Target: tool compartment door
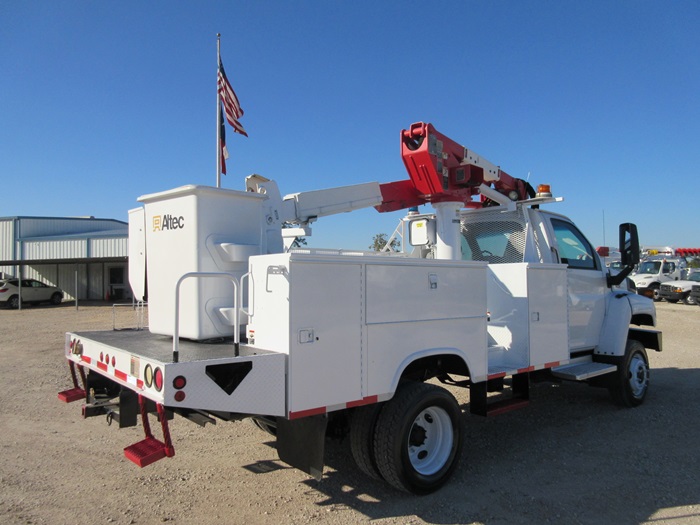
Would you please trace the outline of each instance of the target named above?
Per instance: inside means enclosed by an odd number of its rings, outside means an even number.
[[[290,348],[288,385],[289,399],[288,409],[292,417],[300,412],[318,410],[362,398],[362,302],[363,288],[362,265],[347,259],[337,262],[294,261],[290,261]]]

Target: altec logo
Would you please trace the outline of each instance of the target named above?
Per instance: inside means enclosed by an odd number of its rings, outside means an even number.
[[[172,230],[183,229],[185,224],[184,217],[182,216],[176,216],[167,214],[162,216],[159,215],[153,216],[153,231],[159,231]]]

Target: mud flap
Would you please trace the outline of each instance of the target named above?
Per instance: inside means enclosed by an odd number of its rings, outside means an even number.
[[[323,473],[325,436],[328,419],[325,414],[291,420],[283,418],[277,418],[277,449],[280,460],[314,477],[317,481],[321,479]]]

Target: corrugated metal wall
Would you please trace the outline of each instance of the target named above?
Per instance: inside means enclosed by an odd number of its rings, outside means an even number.
[[[89,257],[118,257],[127,255],[128,245],[128,239],[124,237],[118,238],[105,237],[101,238],[93,238],[89,239]]]
[[[0,221],[0,260],[14,260],[14,219],[4,219]],[[9,266],[0,266],[0,272],[5,274],[14,276],[16,271],[15,267]]]
[[[115,229],[123,229],[127,226],[117,221],[108,219],[55,218],[29,217],[21,217],[18,235],[23,238],[51,236],[100,231]]]
[[[70,240],[61,240],[51,241],[47,240],[37,241],[26,241],[21,243],[22,251],[22,258],[25,260],[50,259],[66,259],[83,258],[88,257],[87,248],[87,241],[84,239],[72,239]]]
[[[86,264],[48,264],[29,266],[25,266],[22,275],[26,278],[36,279],[51,285],[60,287],[64,292],[64,300],[74,300],[76,288],[76,268],[78,272],[77,280],[79,296],[78,300],[106,300],[110,289],[109,276],[109,269],[115,267],[124,268],[125,282],[128,287],[127,263],[107,263],[98,262]],[[131,299],[131,294],[127,293],[122,299]]]

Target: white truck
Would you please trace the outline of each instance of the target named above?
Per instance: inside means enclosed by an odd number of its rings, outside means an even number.
[[[139,198],[143,206],[130,212],[130,272],[136,297],[148,296],[149,330],[67,332],[64,346],[74,386],[58,395],[64,401],[84,400],[82,416],[106,415],[123,427],[143,422],[145,439],[125,449],[125,456],[141,466],[175,454],[167,420],[176,414],[201,424],[250,418],[276,437],[279,459],[318,478],[322,476],[324,441],[328,435],[349,436],[353,456],[361,470],[402,490],[422,495],[442,487],[456,467],[464,438],[462,410],[452,393],[436,383],[469,389],[469,412],[488,417],[528,405],[531,381],[579,381],[608,389],[617,403],[631,408],[644,402],[649,383],[648,349],[662,351],[661,333],[652,328],[657,320],[652,300],[629,292],[623,283],[640,254],[635,226],[621,225],[621,256],[626,268],[611,276],[589,242],[568,218],[539,208],[562,201],[540,186],[537,196],[530,186],[438,132],[429,124],[417,123],[401,133],[402,157],[411,179],[385,184],[374,183],[281,196],[275,183],[257,175],[246,178],[246,192],[190,185]],[[403,252],[387,254],[288,248],[296,236],[310,234],[309,224],[318,217],[373,205],[381,212],[406,208],[430,202],[435,213],[410,213],[402,220]],[[154,437],[147,414],[157,412],[164,438]]]
[[[651,298],[656,301],[661,300],[660,291],[661,285],[670,281],[677,281],[684,278],[687,266],[687,262],[684,257],[676,257],[664,255],[653,255],[645,258],[641,261],[636,270],[630,277],[634,282],[637,289],[637,293]]]
[[[659,297],[671,303],[676,303],[681,301],[685,304],[696,304],[696,298],[692,293],[693,287],[700,285],[700,269],[686,269],[686,276],[679,280],[666,282],[662,283],[659,290]]]

